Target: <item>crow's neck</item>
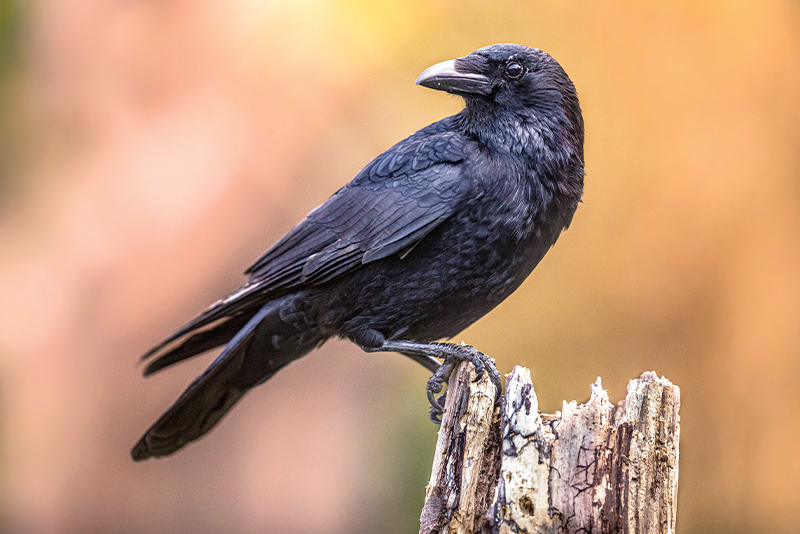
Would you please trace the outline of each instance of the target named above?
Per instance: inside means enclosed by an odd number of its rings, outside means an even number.
[[[583,140],[582,127],[564,117],[553,114],[543,114],[534,112],[510,112],[479,100],[468,102],[465,109],[456,116],[460,127],[465,134],[475,139],[489,149],[524,159],[531,172],[551,191],[577,201],[581,197],[583,182]]]

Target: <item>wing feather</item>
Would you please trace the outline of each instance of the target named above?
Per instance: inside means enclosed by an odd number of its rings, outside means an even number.
[[[229,296],[219,301],[180,329],[145,356],[150,356],[186,334],[224,318],[258,309],[265,302],[310,285],[325,283],[367,263],[398,254],[402,257],[429,233],[454,213],[469,184],[463,177],[462,162],[475,147],[468,138],[449,129],[440,121],[402,141],[379,156],[368,165],[349,183],[318,207],[258,259],[245,273],[251,275],[246,283]]]

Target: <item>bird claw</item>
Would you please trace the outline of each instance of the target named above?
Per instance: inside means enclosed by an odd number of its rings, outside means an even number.
[[[430,418],[432,422],[436,424],[441,425],[442,421],[442,417],[445,409],[441,407],[445,404],[446,396],[446,392],[441,394],[437,398],[433,398],[429,391],[429,401],[431,402],[430,411]]]
[[[500,400],[501,390],[501,376],[496,367],[494,359],[470,346],[463,344],[459,345],[451,343],[421,343],[404,340],[385,340],[381,345],[376,347],[371,345],[361,346],[367,352],[384,351],[392,351],[401,353],[423,364],[429,369],[435,369],[427,384],[427,396],[431,406],[430,410],[431,418],[435,423],[441,423],[441,416],[444,412],[446,392],[437,397],[455,369],[461,362],[466,361],[474,366],[476,373],[473,383],[482,380],[487,372],[496,389],[496,404]],[[438,359],[445,360],[436,367]]]
[[[441,413],[444,411],[444,407],[440,404],[439,400],[435,396],[436,392],[429,388],[427,391],[427,395],[429,402],[431,405],[431,409],[437,411]],[[445,395],[446,397],[446,392]]]
[[[476,375],[472,382],[477,382],[481,380],[487,372],[491,381],[495,385],[497,392],[496,398],[499,399],[501,391],[501,376],[496,367],[494,359],[471,346],[470,345],[456,345],[457,349],[444,360],[454,362],[467,361],[475,367]]]
[[[471,382],[479,382],[487,372],[496,390],[496,402],[500,400],[501,388],[501,374],[497,371],[494,359],[469,345],[457,345],[443,342],[439,346],[439,356],[445,360],[429,379],[427,385],[427,395],[431,406],[430,411],[431,420],[435,423],[441,424],[441,416],[444,412],[444,404],[446,397],[446,392],[437,397],[435,396],[442,391],[444,383],[448,381],[450,376],[457,365],[464,361],[471,363],[475,367],[476,376]]]
[[[427,395],[430,405],[430,417],[433,422],[437,424],[441,424],[441,416],[444,412],[444,405],[446,398],[446,392],[436,397],[436,395],[442,391],[444,384],[449,378],[455,366],[453,363],[445,361],[434,373],[429,379],[426,387]]]

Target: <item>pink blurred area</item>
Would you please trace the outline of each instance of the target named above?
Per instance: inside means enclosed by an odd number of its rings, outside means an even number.
[[[168,459],[133,464],[127,452],[141,434],[210,360],[205,356],[144,381],[137,356],[243,280],[240,274],[264,250],[381,151],[422,126],[460,109],[459,99],[412,85],[425,67],[495,42],[519,42],[547,50],[561,62],[579,89],[586,125],[587,192],[573,224],[517,294],[459,337],[495,357],[503,373],[515,364],[530,365],[543,408],[556,411],[562,399],[585,400],[598,374],[615,400],[623,397],[627,380],[653,368],[682,387],[682,431],[678,525],[681,532],[795,533],[800,516],[800,182],[800,4],[792,0],[668,2],[458,2],[318,0],[308,2],[41,0],[17,6],[19,53],[0,84],[0,138],[10,155],[0,185],[0,530],[13,533],[144,532],[406,532],[416,527],[437,429],[426,420],[425,371],[396,355],[364,355],[347,343],[333,342],[285,370],[247,397],[209,436]]]

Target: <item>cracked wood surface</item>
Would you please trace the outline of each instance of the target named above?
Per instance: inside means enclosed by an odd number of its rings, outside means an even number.
[[[540,414],[529,370],[516,366],[507,377],[506,390],[499,416],[494,415],[493,391],[479,390],[467,377],[467,364],[463,364],[451,385],[423,514],[421,533],[475,532],[486,533],[674,533],[677,499],[680,390],[666,379],[650,371],[629,382],[627,397],[614,407],[598,379],[591,387],[591,397],[587,403],[564,402],[561,412],[555,415]],[[478,398],[470,400],[471,389]]]
[[[491,504],[499,466],[499,420],[494,417],[496,389],[486,373],[481,380],[475,381],[476,374],[473,366],[464,361],[451,376],[448,393],[433,462],[431,478],[426,490],[426,498],[421,517],[420,533],[429,534],[443,533],[464,534],[479,532],[486,520],[486,511]]]

